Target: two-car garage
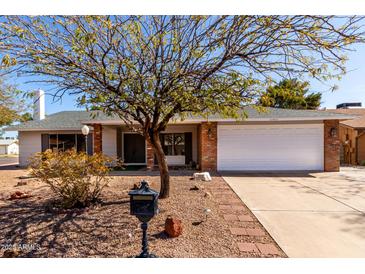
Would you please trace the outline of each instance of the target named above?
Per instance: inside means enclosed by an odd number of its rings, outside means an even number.
[[[284,124],[282,124],[223,124],[218,124],[217,129],[217,169],[222,171],[229,170],[254,171],[262,170],[271,171],[310,170],[323,170],[324,162],[324,127],[323,123]]]

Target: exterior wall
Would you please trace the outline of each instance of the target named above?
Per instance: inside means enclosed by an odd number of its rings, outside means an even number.
[[[94,145],[93,152],[95,153],[99,153],[103,151],[102,140],[103,135],[102,132],[102,126],[99,124],[94,124],[92,125],[94,130],[93,139],[93,147]]]
[[[19,165],[23,167],[27,166],[29,162],[28,161],[29,158],[34,154],[38,152],[41,152],[41,132],[26,132],[20,131],[19,134]]]
[[[68,130],[63,131],[31,131],[27,132],[23,131],[19,131],[19,137],[18,135],[19,143],[19,165],[23,167],[27,166],[29,157],[31,157],[34,153],[41,152],[42,150],[42,146],[41,135],[44,134],[82,134],[81,131],[70,130]]]
[[[0,148],[0,155],[8,154],[7,153],[7,146],[5,145],[1,145]]]
[[[199,125],[172,125],[168,126],[165,132],[170,133],[177,132],[175,133],[192,132],[192,157],[194,161],[198,162],[201,170],[206,171],[215,171],[217,168],[217,122],[204,122]],[[339,129],[339,120],[324,120],[324,171],[338,171],[340,164],[340,139],[343,140],[344,129]],[[117,128],[109,126],[94,125],[94,152],[101,151],[110,156],[115,156],[121,151],[117,147],[118,142],[117,137],[121,135],[117,133]],[[71,131],[47,132],[25,132],[19,131],[19,162],[21,166],[26,166],[29,158],[35,153],[41,151],[41,133],[76,133]],[[153,164],[153,152],[147,144],[147,163],[150,168]],[[359,141],[359,148],[363,150],[365,155],[365,143],[363,147],[360,140],[365,140],[365,134]],[[331,136],[331,128],[335,128],[337,132],[336,136]],[[122,131],[128,131],[125,127]]]
[[[339,126],[339,121],[337,120],[324,120],[324,171],[329,172],[334,172],[339,171],[340,165],[340,149]],[[332,129],[335,129],[336,133],[333,137],[331,133]]]
[[[115,158],[117,157],[117,129],[114,127],[107,126],[103,126],[102,129],[102,146],[103,154],[104,154],[110,157]]]
[[[217,171],[217,122],[202,122],[199,128],[199,145],[200,169],[203,171]]]

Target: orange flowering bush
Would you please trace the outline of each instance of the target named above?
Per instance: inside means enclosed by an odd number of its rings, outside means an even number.
[[[30,173],[41,181],[50,186],[60,199],[60,204],[63,208],[84,207],[99,200],[99,196],[109,180],[107,176],[110,169],[108,166],[112,163],[112,159],[102,154],[87,155],[85,152],[78,152],[74,149],[63,152],[54,152],[47,150],[32,157],[30,165]]]

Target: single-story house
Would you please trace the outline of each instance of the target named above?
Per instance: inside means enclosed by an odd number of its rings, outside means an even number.
[[[0,139],[0,155],[9,155],[13,154],[14,155],[19,154],[19,149],[18,140],[14,139]]]
[[[341,151],[340,156],[341,162],[345,164],[356,165],[365,165],[365,108],[340,108],[336,109],[327,109],[328,112],[350,115],[354,116],[354,119],[349,120],[341,121],[339,127],[339,135],[341,146]]]
[[[207,119],[200,117],[190,117],[182,121],[178,120],[171,122],[161,136],[163,147],[169,165],[187,165],[194,164],[202,170],[234,171],[296,171],[300,170],[317,171],[339,171],[340,162],[339,121],[351,119],[349,115],[322,111],[281,109],[267,108],[265,112],[259,112],[250,106],[244,109],[249,117],[243,121],[217,116],[212,116]],[[126,165],[144,165],[149,169],[156,165],[152,148],[143,136],[129,130],[120,118],[107,116],[100,112],[94,117],[93,113],[82,111],[64,111],[45,116],[44,100],[38,100],[34,120],[9,127],[5,130],[19,132],[20,155],[19,160],[21,166],[26,166],[29,158],[32,154],[48,149],[57,150],[64,150],[75,147],[78,151],[87,149],[89,153],[100,152],[112,157],[118,157],[123,160]],[[89,125],[91,129],[87,141],[82,134],[81,129],[82,125]]]

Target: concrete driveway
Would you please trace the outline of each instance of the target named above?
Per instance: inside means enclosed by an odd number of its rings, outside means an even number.
[[[289,257],[365,257],[365,168],[342,168],[340,173],[282,174],[267,174],[263,175],[253,174],[228,174],[222,176],[226,181],[245,203]]]

